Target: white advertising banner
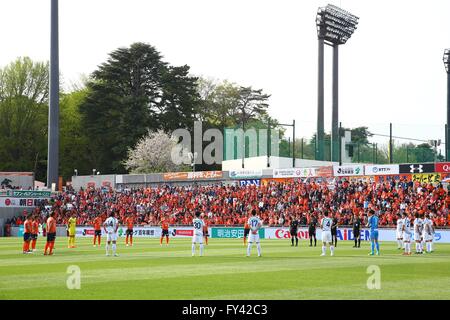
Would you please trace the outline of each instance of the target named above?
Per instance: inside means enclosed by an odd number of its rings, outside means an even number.
[[[273,227],[267,227],[269,228],[264,228],[265,232],[265,239],[289,239],[291,236],[288,227],[281,227],[277,228]],[[396,229],[379,229],[379,241],[396,241]],[[439,230],[439,229],[435,231],[434,243],[450,243],[450,230]],[[354,241],[354,236],[352,228],[338,228],[337,233],[337,237],[339,241],[347,240]],[[298,235],[299,239],[309,239],[309,235],[308,228],[298,228]],[[361,240],[366,241],[370,241],[370,231],[367,229],[363,229],[361,232]],[[316,236],[319,242],[321,240],[321,229],[316,229]]]
[[[364,174],[364,167],[361,165],[345,165],[343,166],[333,166],[333,173],[335,177],[350,176],[363,176]]]
[[[395,175],[399,174],[399,165],[367,165],[364,167],[365,173],[365,175]]]
[[[258,170],[233,170],[229,172],[229,177],[232,179],[241,179],[258,178],[262,177],[263,173],[262,169]]]
[[[315,177],[317,176],[316,172],[317,168],[288,168],[286,169],[274,169],[273,172],[273,178],[298,178]]]
[[[40,202],[44,199],[34,198],[22,198],[4,197],[0,197],[0,208],[33,208],[39,206]]]
[[[161,227],[153,226],[137,226],[133,228],[133,237],[144,237],[157,238],[161,237]],[[193,227],[185,227],[173,227],[169,228],[169,236],[178,238],[187,237],[193,237]],[[91,226],[87,226],[83,227],[79,225],[76,229],[76,236],[81,237],[92,237],[94,234],[94,228]],[[118,237],[125,237],[127,228],[126,226],[120,226],[118,229]],[[104,231],[102,228],[102,236],[106,236]]]

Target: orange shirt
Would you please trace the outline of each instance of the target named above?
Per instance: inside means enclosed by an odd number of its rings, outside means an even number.
[[[102,219],[99,216],[95,218],[94,221],[94,229],[97,231],[101,230]]]
[[[24,233],[31,233],[32,231],[32,221],[30,220],[26,220],[24,223]]]
[[[250,229],[250,226],[248,225],[248,221],[247,219],[244,225],[244,229]]]
[[[38,234],[39,230],[39,223],[37,221],[33,221],[32,224],[32,234]]]
[[[162,229],[164,230],[168,230],[169,226],[168,222],[164,221],[163,221],[161,225]]]
[[[47,220],[47,225],[48,233],[56,233],[56,221],[53,217],[49,217]]]
[[[133,217],[129,217],[125,219],[127,226],[128,229],[133,229],[134,221]]]

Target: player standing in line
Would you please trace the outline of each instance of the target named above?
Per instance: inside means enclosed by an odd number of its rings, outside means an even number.
[[[107,235],[106,254],[106,256],[109,256],[109,247],[112,241],[112,251],[114,256],[119,256],[116,252],[117,231],[119,226],[118,221],[115,217],[115,213],[111,211],[110,215],[103,224],[104,230]]]
[[[403,255],[411,255],[411,232],[410,228],[411,224],[410,220],[406,212],[403,212],[402,216],[403,224],[402,231],[402,235],[404,246],[404,251]]]
[[[416,250],[415,254],[423,254],[422,241],[422,237],[423,221],[420,217],[419,213],[416,212],[414,222],[414,237],[416,244]]]
[[[101,230],[102,220],[100,216],[97,216],[94,220],[93,222],[94,226],[94,234],[93,247],[96,247],[96,241],[98,237],[98,244],[100,247],[101,243],[101,236],[102,232]]]
[[[55,220],[56,215],[56,211],[52,211],[48,219],[47,220],[47,240],[44,251],[44,255],[47,255],[47,251],[49,248],[49,252],[48,255],[53,255],[53,251],[56,238],[56,218]]]
[[[32,252],[35,252],[36,250],[36,244],[39,232],[39,217],[37,214],[33,216],[32,225],[31,240],[32,240],[31,244],[31,248]]]
[[[169,224],[168,222],[164,217],[161,221],[161,229],[160,246],[162,246],[162,244],[164,236],[166,237],[166,246],[168,246],[169,242]]]
[[[28,214],[24,223],[24,232],[23,237],[24,241],[23,246],[23,254],[25,254],[30,253],[30,249],[29,251],[31,238],[32,230],[32,215],[30,214]]]
[[[203,242],[203,233],[204,221],[200,218],[201,214],[198,210],[195,214],[195,218],[193,220],[193,225],[194,229],[192,241],[192,256],[196,256],[195,255],[196,244],[198,243],[200,248],[200,257],[203,256],[203,247],[204,249]]]
[[[244,231],[243,242],[244,246],[247,245],[247,239],[249,235],[250,231],[250,227],[248,223],[248,220],[247,218],[244,224]],[[250,217],[250,215],[248,215],[248,219]]]
[[[294,237],[296,242],[295,246],[298,246],[298,229],[299,221],[295,218],[293,218],[290,224],[291,245],[292,246],[294,246]]]
[[[338,221],[336,217],[335,216],[332,220],[331,231],[332,243],[334,240],[334,247],[337,247],[337,231]]]
[[[126,226],[127,224],[126,237],[126,246],[133,246],[133,233],[134,219],[132,214],[131,212],[125,220]],[[130,245],[129,243],[130,241]]]
[[[259,230],[262,226],[262,224],[260,218],[256,215],[256,211],[254,208],[251,212],[251,216],[248,220],[248,224],[250,227],[250,232],[248,244],[247,249],[247,257],[250,257],[251,249],[253,242],[255,242],[257,247],[258,257],[261,257],[261,250],[259,234]]]
[[[379,235],[378,231],[378,227],[379,219],[375,214],[374,210],[370,209],[372,210],[369,210],[369,216],[367,225],[370,229],[371,250],[371,254],[370,252],[369,255],[374,255],[375,248],[376,246],[376,255],[379,255],[379,248],[378,235]]]
[[[208,239],[209,235],[208,228],[208,222],[206,218],[204,220],[203,234],[204,232],[205,245],[208,245]]]
[[[432,213],[429,214],[430,219],[429,223],[431,227],[432,231],[432,239],[430,243],[430,247],[431,251],[430,251],[431,253],[434,252],[434,246],[433,248],[435,236],[435,230],[434,223],[432,219],[434,218],[434,214]]]
[[[355,213],[352,218],[351,224],[353,225],[353,231],[355,246],[354,244],[353,248],[360,248],[361,238],[361,220],[357,214]]]
[[[433,231],[432,222],[428,213],[427,215],[426,213],[425,218],[423,221],[423,232],[422,236],[426,246],[426,253],[431,253],[432,251],[432,247]]]
[[[397,238],[398,250],[401,250],[403,247],[403,229],[404,221],[399,213],[398,216],[396,224],[396,232]]]
[[[318,222],[316,218],[313,214],[314,213],[310,213],[310,218],[308,230],[309,237],[310,241],[310,245],[308,246],[312,247],[312,242],[314,237],[314,247],[316,247],[317,241],[316,234],[316,230]]]
[[[68,248],[75,248],[75,241],[76,227],[77,221],[76,217],[76,213],[74,212],[70,218],[69,218],[67,227],[68,231],[69,238],[68,241]]]
[[[333,225],[333,221],[332,219],[328,217],[328,211],[324,211],[324,218],[322,218],[320,226],[322,230],[322,252],[321,256],[325,256],[326,255],[326,251],[327,243],[330,247],[330,255],[334,257],[334,248],[332,240],[331,229],[332,223]]]

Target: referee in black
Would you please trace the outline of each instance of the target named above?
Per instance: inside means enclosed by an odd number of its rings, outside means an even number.
[[[361,236],[361,220],[357,214],[354,214],[352,218],[352,219],[351,223],[353,227],[353,231],[355,246],[354,244],[353,248],[360,248]]]
[[[310,248],[312,245],[312,239],[314,236],[314,245],[315,247],[317,243],[316,232],[316,228],[318,223],[316,217],[312,214],[314,213],[310,213],[310,220],[308,226],[308,230],[310,242]]]
[[[335,216],[332,220],[331,232],[332,240],[332,244],[334,241],[334,247],[337,247],[337,231],[338,221],[336,217]]]
[[[295,246],[298,246],[298,227],[299,223],[298,218],[297,220],[295,216],[290,223],[290,227],[291,243],[292,243],[291,246],[294,246],[294,238],[295,238],[296,244]]]

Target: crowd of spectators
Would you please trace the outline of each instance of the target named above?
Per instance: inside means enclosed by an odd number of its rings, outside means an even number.
[[[128,214],[134,215],[136,225],[158,225],[164,217],[172,225],[190,225],[196,210],[202,211],[209,225],[243,225],[247,217],[247,213],[255,207],[265,225],[269,226],[282,225],[287,226],[292,219],[299,219],[301,225],[307,225],[312,214],[319,220],[326,209],[338,220],[339,225],[349,225],[353,214],[358,215],[364,219],[368,210],[373,209],[379,216],[381,226],[395,226],[399,212],[405,211],[410,214],[432,213],[435,226],[450,226],[450,216],[449,212],[450,194],[440,185],[424,184],[402,181],[378,183],[338,181],[333,184],[312,182],[293,181],[291,182],[272,182],[258,186],[211,185],[207,186],[162,186],[154,188],[143,188],[120,190],[90,188],[78,191],[68,190],[54,197],[49,201],[45,201],[34,211],[43,218],[51,211],[57,211],[57,224],[65,224],[74,211],[77,215],[78,225],[89,225],[98,214],[105,220],[112,210],[122,224]],[[23,218],[19,217],[9,222],[13,224],[22,224]]]

